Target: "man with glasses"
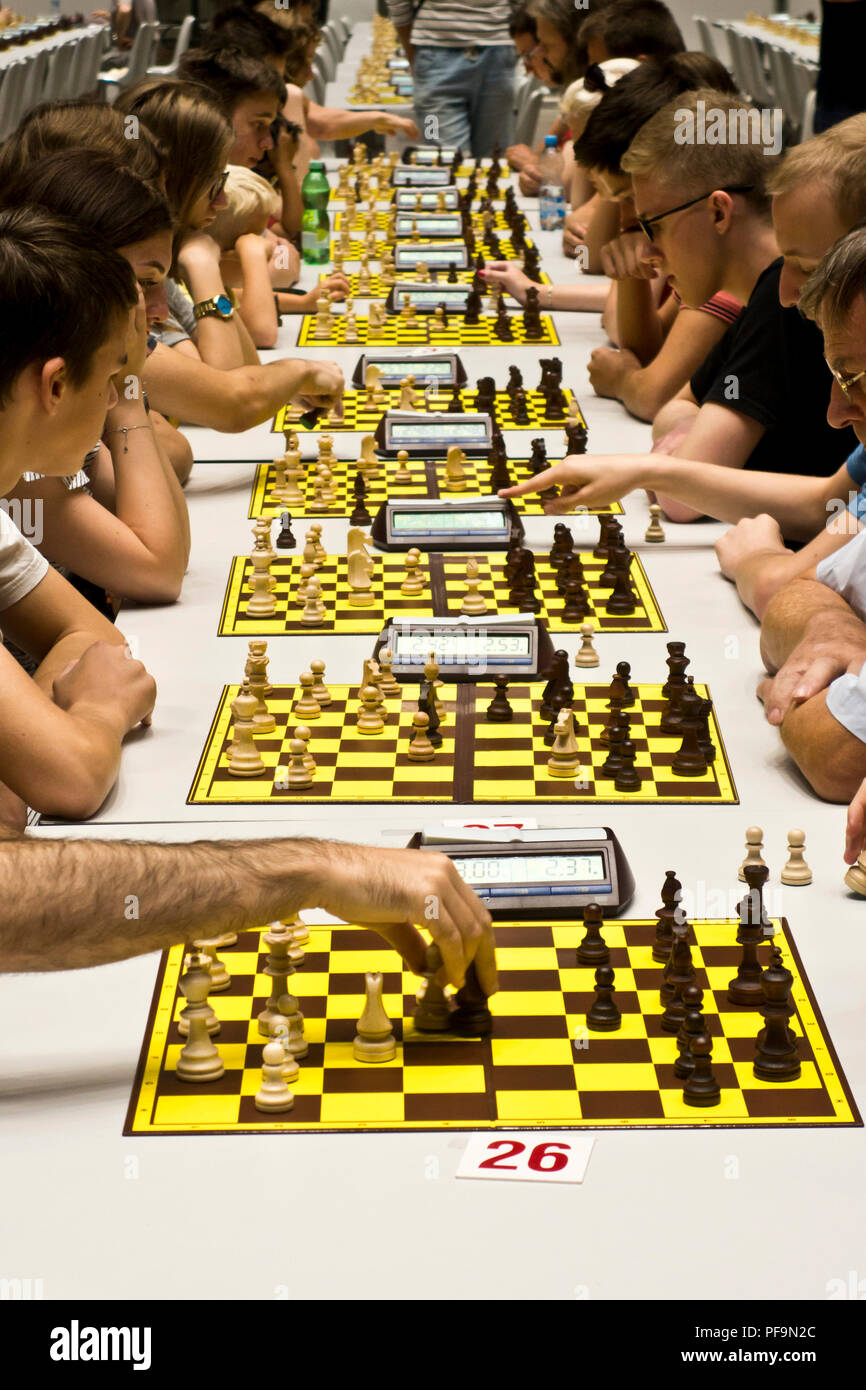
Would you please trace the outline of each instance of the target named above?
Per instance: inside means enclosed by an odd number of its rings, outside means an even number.
[[[519,489],[528,492],[560,483],[564,493],[550,509],[559,512],[610,501],[642,486],[655,491],[671,519],[688,521],[706,513],[729,522],[771,511],[791,539],[809,539],[823,526],[827,497],[834,495],[856,442],[851,430],[827,419],[830,380],[823,362],[820,332],[794,308],[800,283],[838,237],[866,213],[866,182],[837,198],[835,179],[816,180],[816,170],[833,164],[828,150],[806,160],[776,192],[771,223],[768,181],[777,162],[760,144],[676,144],[675,133],[686,114],[714,108],[726,116],[744,109],[739,97],[700,89],[675,98],[643,125],[622,160],[622,169],[631,175],[636,213],[646,237],[646,257],[666,273],[685,304],[697,307],[722,290],[747,306],[680,393],[655,416],[654,436],[665,449],[650,455],[570,459]],[[851,153],[834,158],[847,189]]]

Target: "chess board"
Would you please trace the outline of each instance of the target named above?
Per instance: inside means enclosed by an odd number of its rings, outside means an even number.
[[[240,933],[236,945],[219,953],[231,976],[229,989],[209,996],[221,1026],[215,1039],[226,1071],[219,1081],[192,1084],[176,1078],[177,1058],[184,1041],[178,1031],[184,946],[163,954],[125,1124],[125,1135],[414,1130],[737,1128],[863,1126],[786,920],[774,918],[775,940],[793,977],[791,1027],[799,1040],[802,1076],[791,1083],[768,1083],[753,1076],[755,1038],[764,1021],[757,1011],[729,1003],[725,992],[739,961],[735,920],[696,921],[692,953],[713,1048],[713,1070],[722,1092],[719,1104],[701,1109],[686,1105],[672,1067],[677,1057],[676,1036],[661,1030],[659,991],[663,967],[650,956],[656,923],[651,920],[612,920],[604,926],[623,1026],[614,1033],[587,1032],[585,1018],[593,997],[593,969],[576,964],[575,951],[584,930],[581,923],[496,924],[495,932],[500,989],[489,1001],[495,1024],[488,1039],[419,1032],[413,1020],[419,982],[382,938],[361,926],[311,926],[304,961],[288,983],[303,1013],[308,1055],[301,1060],[291,1111],[266,1115],[253,1105],[260,1081],[263,1043],[256,1020],[272,990],[264,971],[267,949],[256,930]],[[372,1064],[355,1061],[352,1043],[364,1002],[364,971],[382,971],[384,1007],[393,1025],[398,1052],[391,1062]]]
[[[359,289],[359,276],[357,272],[347,274],[351,289],[352,298],[363,298],[386,299],[393,285],[383,283],[379,272],[371,271],[369,275],[369,284],[362,294]],[[467,284],[472,282],[475,269],[457,270],[457,283]],[[546,273],[539,271],[537,279],[538,283],[550,284],[550,278]],[[436,281],[431,280],[431,284],[438,283],[442,285],[446,284],[447,272],[440,272],[440,278]],[[363,242],[360,247],[363,251]]]
[[[477,324],[467,325],[463,315],[451,314],[447,326],[438,327],[432,314],[419,314],[409,323],[399,315],[388,315],[381,329],[371,332],[366,316],[356,316],[357,345],[408,346],[469,346],[502,347],[527,345],[533,347],[560,346],[560,339],[550,314],[540,314],[542,337],[531,339],[526,338],[522,313],[508,315],[508,320],[513,336],[510,342],[500,339],[494,331],[495,315],[481,315]],[[327,347],[352,346],[345,338],[346,314],[332,314],[332,325],[327,337],[316,336],[316,314],[301,316],[297,342],[298,347],[315,346]]]
[[[384,404],[373,406],[366,405],[366,391],[347,390],[343,398],[343,417],[326,422],[321,418],[306,429],[300,422],[305,410],[301,405],[284,405],[277,414],[272,425],[272,433],[281,433],[290,428],[298,433],[328,431],[373,433],[385,412],[399,409],[400,387],[382,389],[386,399]],[[520,424],[515,420],[511,398],[506,391],[496,391],[493,417],[501,430],[539,430],[573,423],[588,426],[581,410],[573,421],[567,415],[569,403],[576,399],[570,390],[563,391],[566,405],[557,415],[547,415],[544,393],[531,389],[525,391],[528,421]],[[422,385],[415,389],[421,401],[421,412],[428,415],[448,413],[452,396],[450,388],[440,389],[436,395],[427,396]],[[477,386],[460,391],[463,412],[476,411],[475,401]]]
[[[309,471],[298,480],[305,497],[304,503],[283,503],[274,496],[275,472],[272,462],[260,464],[255,473],[248,514],[250,519],[278,515],[288,509],[293,517],[349,517],[354,509],[353,485],[357,467],[357,462],[340,461],[330,466],[335,501],[329,506],[321,508],[313,504],[315,468],[311,461]],[[437,498],[442,495],[440,484],[442,461],[411,461],[412,483],[398,484],[389,479],[387,469],[396,469],[396,461],[387,460],[378,474],[366,477],[368,491],[365,505],[373,516],[382,502],[393,496]],[[485,460],[470,460],[464,466],[466,489],[460,496],[468,498],[490,495],[489,466]],[[528,515],[543,515],[544,503],[536,494],[510,499],[518,511]],[[518,458],[509,460],[509,469],[515,481],[532,475],[528,459]],[[585,513],[589,515],[623,514],[622,504],[618,502]]]
[[[313,722],[292,712],[301,686],[274,686],[266,701],[277,725],[275,733],[254,736],[267,771],[260,777],[239,777],[228,772],[228,748],[233,739],[231,704],[241,687],[225,686],[186,803],[220,805],[338,802],[518,803],[522,804],[675,803],[737,804],[738,798],[714,710],[710,717],[711,739],[718,753],[702,777],[679,777],[670,766],[682,740],[658,733],[658,719],[665,704],[660,685],[633,685],[638,700],[628,711],[641,786],[637,791],[621,792],[600,771],[608,752],[601,738],[608,715],[608,684],[576,684],[573,703],[582,766],[575,780],[550,777],[547,766],[550,749],[543,741],[549,722],[538,713],[543,686],[514,683],[507,689],[515,720],[509,724],[491,723],[484,716],[495,690],[492,683],[444,685],[440,693],[445,709],[441,746],[431,762],[414,762],[407,756],[419,687],[406,685],[404,695],[386,701],[387,721],[381,735],[357,734],[358,687],[330,686],[332,701]],[[310,751],[319,766],[312,787],[301,792],[288,790],[288,744],[298,723],[311,727]],[[696,681],[695,688],[704,699],[710,692]]]
[[[271,637],[298,633],[379,634],[386,619],[404,614],[428,618],[460,615],[465,586],[466,563],[473,558],[479,567],[480,590],[490,613],[516,613],[520,609],[509,602],[509,587],[504,578],[505,553],[486,554],[423,552],[418,566],[424,576],[424,592],[418,597],[400,593],[406,570],[402,553],[372,553],[375,569],[372,579],[373,604],[365,608],[350,606],[346,556],[329,556],[316,572],[327,617],[314,628],[302,622],[303,606],[296,599],[302,561],[300,546],[296,552],[280,552],[271,567],[276,611],[272,617],[249,617],[245,611],[252,593],[253,566],[248,556],[238,556],[233,559],[218,629],[221,636]],[[631,576],[636,608],[630,615],[609,614],[606,607],[613,586],[601,586],[598,581],[606,562],[589,552],[580,552],[591,608],[587,618],[571,623],[561,618],[565,600],[556,587],[557,572],[544,554],[536,557],[536,591],[543,607],[538,615],[550,632],[578,632],[581,621],[592,620],[600,632],[663,632],[667,629],[639,556],[632,555]]]

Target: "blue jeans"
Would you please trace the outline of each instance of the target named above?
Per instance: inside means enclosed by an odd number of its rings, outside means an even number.
[[[512,142],[513,116],[513,88],[516,56],[511,44],[498,46],[449,48],[423,45],[416,50],[413,70],[415,111],[422,142],[461,147],[465,153],[478,157],[489,156],[497,143],[503,150]]]

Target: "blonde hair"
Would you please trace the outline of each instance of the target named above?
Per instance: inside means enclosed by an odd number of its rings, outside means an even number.
[[[768,181],[768,190],[772,197],[787,193],[807,182],[821,182],[827,187],[836,210],[849,228],[866,217],[866,114],[857,114],[791,149],[774,168]]]
[[[685,198],[725,188],[746,187],[751,190],[746,196],[752,210],[769,217],[769,198],[765,187],[775,156],[766,153],[764,145],[753,140],[737,138],[716,145],[697,140],[680,143],[674,136],[690,115],[693,121],[700,120],[700,112],[721,111],[730,126],[738,120],[738,138],[744,126],[748,129],[750,116],[756,116],[760,123],[760,112],[738,96],[707,88],[682,93],[667,103],[640,128],[622,159],[621,168],[625,173],[653,178]]]
[[[228,206],[219,210],[215,220],[207,230],[224,252],[233,247],[238,237],[248,232],[263,232],[269,218],[279,216],[281,205],[280,198],[268,182],[252,170],[245,167],[229,165],[225,193]]]
[[[584,78],[578,79],[567,88],[560,101],[560,112],[573,128],[583,124],[608,90],[621,78],[640,66],[639,60],[630,58],[611,58],[597,65],[606,78],[606,86],[602,89],[587,89]]]

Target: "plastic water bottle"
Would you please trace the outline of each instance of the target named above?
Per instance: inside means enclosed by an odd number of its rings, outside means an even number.
[[[311,161],[308,172],[302,183],[303,212],[302,217],[302,258],[305,263],[317,265],[328,263],[330,259],[330,221],[328,210],[330,189],[323,161]]]
[[[557,137],[548,134],[545,138],[545,149],[539,161],[540,179],[539,208],[541,230],[554,231],[563,227],[565,220],[565,203],[563,185],[563,160],[557,146]]]

